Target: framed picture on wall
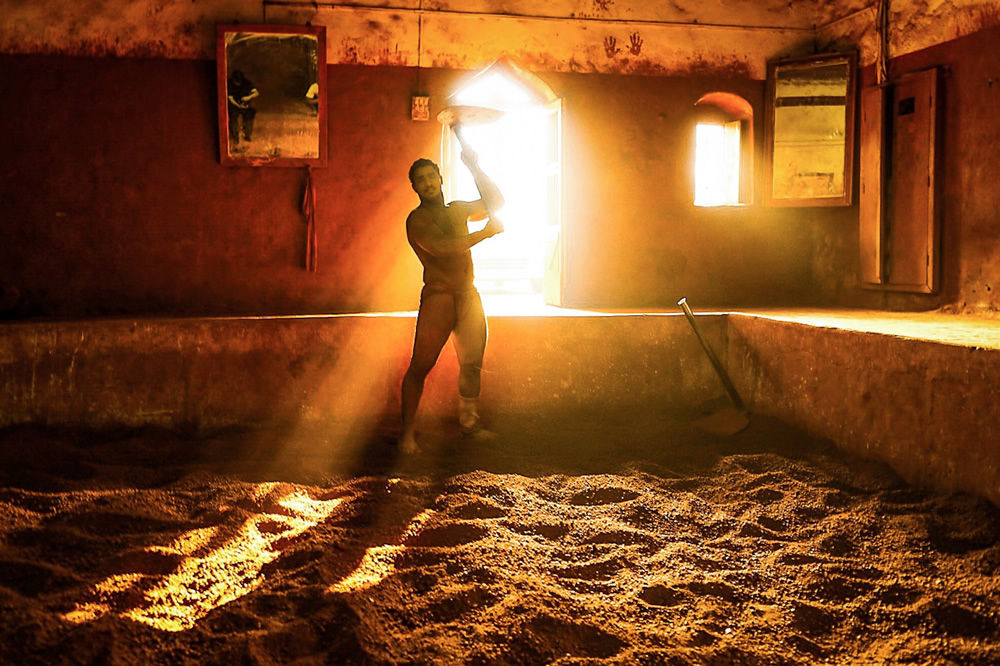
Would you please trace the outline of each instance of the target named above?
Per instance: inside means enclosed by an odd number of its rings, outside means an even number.
[[[326,27],[274,25],[217,25],[217,66],[220,156],[223,166],[325,166],[327,159],[327,122]]]

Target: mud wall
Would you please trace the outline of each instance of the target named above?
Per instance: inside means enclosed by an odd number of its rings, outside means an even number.
[[[299,168],[226,168],[219,165],[214,62],[19,56],[3,58],[3,99],[0,103],[0,120],[9,133],[1,190],[5,242],[0,245],[0,279],[16,285],[22,293],[21,314],[74,316],[149,313],[203,314],[333,312],[404,308],[415,304],[420,279],[419,266],[410,257],[401,225],[412,203],[405,175],[412,158],[435,147],[438,132],[426,124],[413,128],[404,108],[408,103],[408,73],[404,70],[347,67],[331,72],[331,163],[317,172],[319,271],[303,271],[307,227],[300,211],[306,172]],[[402,287],[392,281],[401,274]]]
[[[741,70],[758,79],[764,75],[764,60],[799,51],[858,46],[864,65],[873,62],[881,45],[876,27],[879,3],[866,0],[823,0],[808,3],[783,0],[551,0],[434,0],[357,0],[347,3],[315,3],[309,0],[99,0],[72,4],[61,0],[0,0],[0,53],[208,59],[214,56],[215,23],[282,23],[323,25],[328,28],[329,63],[480,68],[504,53],[515,56],[533,70],[617,73],[695,73],[718,69]],[[893,0],[887,3],[889,31],[885,38],[889,58],[913,52],[999,24],[1000,14],[994,0]]]
[[[945,73],[943,87],[942,168],[938,174],[939,184],[941,279],[939,294],[926,296],[898,294],[862,289],[857,279],[859,250],[856,223],[849,230],[838,223],[817,219],[815,279],[836,293],[836,301],[845,305],[886,309],[928,309],[940,306],[947,311],[988,315],[1000,312],[1000,188],[1000,163],[996,158],[996,149],[1000,142],[1000,128],[995,120],[1000,112],[1000,27],[992,27],[967,36],[890,60],[888,70],[890,79],[933,67],[941,67]],[[864,67],[861,73],[861,85],[875,85],[875,67]]]
[[[416,306],[421,271],[404,239],[403,220],[416,201],[404,175],[415,156],[437,156],[440,125],[410,121],[409,106],[417,71],[401,67],[332,66],[329,73],[330,164],[313,172],[317,190],[319,271],[303,271],[306,228],[300,209],[306,172],[297,168],[225,168],[218,161],[214,65],[211,61],[4,56],[0,120],[9,133],[1,192],[6,243],[0,244],[0,278],[22,290],[21,315],[83,316],[125,314],[272,314],[408,310]],[[760,109],[763,82],[737,78],[678,78],[553,74],[547,80],[566,101],[566,223],[570,305],[672,306],[685,294],[699,305],[793,304],[817,298],[824,286],[811,283],[811,219],[825,211],[770,211],[755,207],[713,210],[693,207],[691,173],[695,100],[712,89],[736,92]],[[424,70],[421,77],[436,109],[468,73],[452,70]]]
[[[866,291],[858,285],[857,206],[833,209],[696,208],[691,205],[694,103],[705,92],[724,91],[741,95],[754,106],[758,168],[762,135],[764,53],[786,56],[816,38],[818,44],[857,43],[868,53],[872,10],[849,3],[822,3],[808,16],[775,7],[732,13],[717,3],[701,3],[697,12],[674,3],[646,3],[641,12],[624,3],[560,2],[543,11],[517,2],[502,11],[487,2],[460,8],[441,3],[428,11],[403,0],[380,7],[317,8],[227,0],[143,3],[101,2],[88,13],[50,1],[27,5],[0,0],[0,122],[5,129],[0,280],[19,287],[23,301],[13,316],[139,314],[265,314],[399,310],[415,308],[420,271],[402,236],[402,220],[415,201],[402,176],[415,155],[437,155],[439,126],[409,120],[409,98],[416,92],[428,93],[437,109],[468,74],[511,45],[566,100],[566,233],[569,306],[672,307],[681,295],[702,306],[831,305],[900,309],[944,307],[981,312],[996,311],[997,227],[995,97],[1000,90],[994,14],[981,3],[893,4],[893,26],[911,26],[920,7],[943,20],[893,35],[892,50],[901,53],[946,35],[973,34],[892,59],[892,75],[936,65],[947,66],[941,295],[920,297]],[[302,271],[306,227],[300,212],[305,173],[297,169],[226,169],[218,164],[214,63],[210,60],[215,22],[307,19],[330,22],[330,87],[330,165],[314,174],[318,195],[319,271]],[[717,45],[721,35],[753,35],[758,49],[733,60]],[[468,45],[454,40],[460,22],[475,22]],[[368,46],[373,34],[396,53],[385,58]],[[635,54],[627,44],[636,32],[644,43]],[[372,32],[376,23],[399,33]]]
[[[0,428],[26,424],[87,430],[105,430],[154,426],[179,431],[206,433],[229,427],[323,425],[340,438],[381,424],[395,434],[398,424],[400,382],[408,363],[414,325],[414,316],[314,316],[310,317],[138,319],[21,322],[0,326],[0,392],[4,397]],[[616,417],[642,409],[690,411],[721,394],[718,379],[682,315],[569,316],[563,317],[505,317],[492,320],[483,384],[484,414],[494,422],[584,410]],[[457,360],[448,350],[428,378],[420,410],[420,422],[443,420],[452,428],[457,408]],[[726,317],[700,315],[702,332],[726,362]]]
[[[1000,354],[996,349],[938,343],[873,332],[853,331],[735,314],[728,316],[728,366],[740,391],[757,412],[769,414],[821,438],[826,438],[856,455],[889,463],[906,481],[943,492],[972,492],[1000,505],[1000,439],[998,431],[998,406],[993,389],[1000,380]]]
[[[889,59],[915,52],[965,36],[1000,24],[1000,9],[994,0],[887,0],[885,6],[888,14],[886,22],[887,30],[885,34],[879,34],[879,2],[865,2],[861,0],[848,0],[844,2],[829,0],[819,4],[818,12],[822,18],[817,22],[816,41],[820,50],[826,50],[837,45],[851,45],[859,50],[862,65],[875,63],[880,49],[884,49],[884,55]]]
[[[310,0],[272,2],[256,0],[102,0],[74,5],[58,0],[40,0],[29,4],[11,0],[0,0],[0,52],[200,59],[214,56],[215,23],[283,23],[327,26],[330,64],[398,65],[476,69],[504,54],[514,55],[535,70],[662,73],[724,68],[763,73],[763,61],[777,49],[811,42],[816,19],[810,5],[777,0],[742,2],[735,8],[726,0],[698,0],[626,2],[619,0],[520,0],[500,2],[493,0],[361,0],[349,3],[315,3]]]
[[[566,99],[566,234],[570,304],[582,306],[657,306],[673,308],[681,296],[701,305],[738,306],[814,302],[826,299],[825,288],[812,280],[813,235],[810,221],[815,218],[851,220],[843,212],[817,209],[779,210],[756,206],[707,208],[693,206],[695,102],[707,92],[724,91],[739,94],[757,109],[755,137],[762,136],[763,82],[702,77],[670,78],[559,75],[551,78],[554,89]]]

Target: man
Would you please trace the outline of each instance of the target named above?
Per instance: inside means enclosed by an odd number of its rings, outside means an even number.
[[[230,142],[234,145],[238,144],[240,134],[239,129],[240,119],[242,119],[243,138],[247,141],[251,141],[253,127],[256,110],[250,103],[259,96],[259,92],[250,81],[246,78],[241,70],[235,70],[229,78],[227,85]]]
[[[442,179],[438,165],[427,159],[417,159],[410,168],[409,179],[420,200],[419,206],[410,213],[406,222],[407,239],[424,268],[422,289],[411,361],[402,381],[402,425],[399,444],[404,453],[419,452],[415,437],[415,417],[427,375],[434,366],[447,339],[452,337],[459,363],[459,424],[463,435],[473,435],[481,430],[478,408],[481,369],[487,338],[487,325],[480,297],[473,284],[474,275],[471,247],[503,231],[501,220],[489,214],[504,204],[497,186],[480,170],[476,153],[466,148],[461,157],[474,176],[482,198],[473,202],[457,201],[445,204],[442,189]],[[468,222],[481,220],[491,218],[481,230],[469,233]]]
[[[312,116],[318,116],[319,98],[319,89],[318,82],[313,82],[308,88],[305,96],[307,105]]]

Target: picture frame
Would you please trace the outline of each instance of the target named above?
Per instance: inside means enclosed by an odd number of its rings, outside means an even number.
[[[327,162],[327,96],[326,27],[316,26],[218,24],[217,29],[217,75],[220,163],[226,166],[325,166]]]

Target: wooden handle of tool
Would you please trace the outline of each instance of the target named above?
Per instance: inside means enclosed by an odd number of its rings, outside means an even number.
[[[693,313],[687,303],[686,298],[682,298],[678,303],[685,315],[723,384],[733,403],[741,412],[746,412],[746,407],[731,380],[709,343],[702,335],[697,326]]]
[[[484,185],[482,181],[482,171],[470,170],[487,212],[490,218],[494,218],[496,210],[492,198],[489,194],[489,188]],[[463,136],[462,125],[457,123],[451,126],[463,150],[470,150]]]

